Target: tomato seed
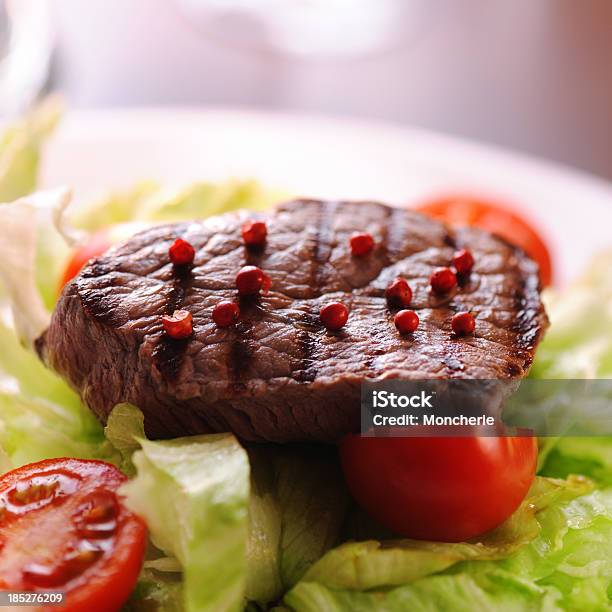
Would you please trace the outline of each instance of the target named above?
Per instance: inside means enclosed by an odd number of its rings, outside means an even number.
[[[94,523],[106,521],[115,517],[118,512],[118,503],[116,497],[112,492],[106,491],[94,491],[81,505],[79,509],[79,517],[87,523]]]
[[[34,480],[22,481],[17,482],[14,488],[7,495],[9,502],[15,505],[22,506],[28,505],[37,502],[54,497],[59,487],[59,481],[45,482],[41,482],[39,478]]]

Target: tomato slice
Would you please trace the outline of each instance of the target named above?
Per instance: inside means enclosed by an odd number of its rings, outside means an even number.
[[[132,592],[142,565],[146,541],[146,528],[144,522],[122,505],[115,491],[127,479],[115,466],[99,461],[68,459],[53,459],[23,466],[0,477],[0,575],[3,589],[33,591],[58,590],[67,593],[62,610],[69,612],[114,612],[120,609]]]
[[[340,453],[345,478],[354,497],[372,517],[391,530],[406,537],[439,541],[463,541],[484,533],[500,524],[516,510],[527,493],[535,475],[537,452],[536,438],[530,437],[364,437],[350,434],[340,442]]]
[[[427,201],[416,206],[417,210],[427,215],[442,221],[452,226],[475,226],[500,236],[509,242],[521,248],[533,259],[537,262],[540,268],[540,275],[543,285],[547,286],[551,284],[553,277],[553,271],[550,251],[540,233],[533,224],[520,215],[499,204],[467,195],[454,195]]]

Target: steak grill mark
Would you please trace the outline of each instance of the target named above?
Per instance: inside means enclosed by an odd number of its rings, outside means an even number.
[[[171,338],[166,334],[162,333],[152,353],[154,361],[162,376],[168,380],[173,380],[177,378],[180,370],[183,357],[189,345],[190,338],[178,340]],[[174,276],[173,285],[169,293],[164,315],[172,315],[175,310],[180,310],[184,303],[188,292],[193,283],[194,278],[191,264],[186,266],[173,266],[173,272]]]

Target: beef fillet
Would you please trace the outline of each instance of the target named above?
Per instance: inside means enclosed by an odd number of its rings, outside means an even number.
[[[260,441],[332,440],[359,425],[360,384],[364,379],[405,378],[517,379],[526,375],[547,321],[540,298],[537,266],[524,253],[488,233],[472,228],[454,230],[414,212],[370,202],[337,202],[299,200],[257,216],[267,223],[268,239],[262,251],[246,250],[241,235],[241,224],[254,213],[238,212],[194,222],[157,226],[140,233],[91,262],[65,287],[48,329],[37,344],[44,361],[68,380],[103,423],[116,403],[131,402],[144,411],[146,431],[152,437],[170,437],[214,431],[232,431],[245,440]],[[393,314],[384,297],[385,288],[397,275],[408,279],[414,293],[412,305],[421,319],[415,334],[401,337],[393,323]],[[436,267],[449,265],[455,249],[470,248],[476,262],[472,273],[449,295],[441,298],[430,293],[429,276]],[[272,279],[268,295],[239,299],[235,286],[236,272],[245,264],[259,265]],[[163,334],[161,316],[178,308],[189,310],[193,316],[194,336],[176,341]],[[321,306],[331,300],[343,302],[351,312],[344,329],[331,333],[321,325],[318,314]],[[213,306],[225,298],[240,301],[241,319],[235,326],[221,329],[210,319]],[[168,248],[178,236],[192,243],[196,252],[193,269],[175,269],[169,261]],[[451,331],[451,316],[460,310],[469,310],[477,317],[474,337],[455,337]],[[352,257],[348,240],[355,231],[369,231],[377,241],[374,251],[366,257]]]

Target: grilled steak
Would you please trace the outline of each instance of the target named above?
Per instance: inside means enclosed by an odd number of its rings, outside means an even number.
[[[168,437],[212,431],[232,431],[244,439],[258,441],[332,440],[359,425],[361,381],[391,377],[416,379],[441,378],[518,379],[526,374],[547,321],[540,298],[537,265],[522,252],[484,231],[466,228],[454,230],[414,212],[369,202],[331,202],[303,200],[285,204],[261,217],[268,225],[268,239],[263,251],[249,251],[243,245],[240,227],[253,213],[233,213],[196,222],[158,226],[141,233],[88,264],[64,290],[47,331],[39,341],[39,351],[47,363],[70,382],[102,422],[117,402],[131,402],[143,410],[147,432],[151,437]],[[211,319],[212,308],[222,299],[239,299],[235,287],[236,272],[245,264],[259,265],[272,279],[268,295],[240,299],[241,319],[236,325],[221,329]],[[414,290],[412,305],[422,321],[411,337],[398,334],[384,296],[385,287],[398,275],[407,279]],[[456,248],[470,248],[476,262],[471,276],[446,298],[432,295],[428,278],[435,267],[448,265]],[[171,340],[162,330],[161,316],[183,308],[193,313],[194,335],[186,340]],[[335,333],[324,329],[318,315],[320,306],[331,300],[342,301],[350,310],[348,324]],[[187,240],[197,249],[193,268],[178,274],[168,260],[168,248],[177,236]],[[450,317],[459,310],[471,310],[477,317],[475,336],[459,338],[451,334]],[[352,257],[347,242],[354,231],[367,231],[375,237],[376,247],[368,257]]]

